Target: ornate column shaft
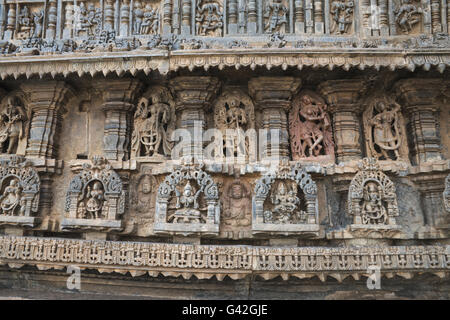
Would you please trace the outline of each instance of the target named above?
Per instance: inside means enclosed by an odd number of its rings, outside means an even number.
[[[333,120],[334,135],[336,150],[336,158],[338,163],[355,160],[362,159],[362,153],[360,141],[360,129],[359,116],[361,111],[361,107],[358,101],[361,93],[365,90],[365,86],[362,80],[330,80],[321,84],[318,89],[326,99],[329,106],[329,110],[332,115]]]
[[[298,91],[301,86],[301,80],[293,77],[261,77],[252,79],[249,83],[249,92],[255,102],[257,108],[261,109],[263,113],[262,129],[269,130],[267,137],[267,142],[264,146],[262,157],[266,157],[278,156],[281,158],[289,158],[289,137],[287,127],[288,123],[287,118],[287,111],[290,109],[292,96]],[[278,131],[279,143],[271,144],[276,137],[271,136],[272,130]]]
[[[129,126],[129,113],[133,108],[134,99],[141,86],[140,82],[135,79],[124,79],[105,79],[97,82],[95,86],[103,95],[103,109],[105,113],[104,138],[104,154],[106,159],[111,160],[127,160],[129,157],[129,144],[131,128]]]
[[[442,159],[441,148],[441,141],[439,133],[439,120],[438,115],[439,107],[435,100],[440,93],[442,85],[442,81],[437,79],[406,79],[399,82],[394,86],[400,98],[402,105],[408,114],[408,125],[407,123],[408,136],[412,145],[410,149],[411,156],[413,163],[418,164],[429,161]]]
[[[185,76],[175,78],[170,81],[170,85],[175,92],[177,119],[180,119],[180,129],[185,129],[189,131],[191,138],[190,143],[183,145],[182,156],[190,156],[198,159],[202,158],[203,154],[202,131],[205,127],[205,110],[209,108],[212,100],[219,87],[219,79],[212,77],[198,77]]]

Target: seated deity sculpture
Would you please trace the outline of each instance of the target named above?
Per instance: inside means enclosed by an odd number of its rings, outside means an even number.
[[[251,201],[249,197],[249,191],[246,186],[243,182],[238,180],[233,182],[227,187],[226,198],[224,201],[224,224],[235,227],[240,226],[245,226],[250,224],[251,220]]]
[[[364,188],[364,198],[362,206],[362,223],[374,225],[375,224],[384,224],[387,220],[387,216],[386,209],[383,204],[382,201],[381,189],[377,183],[373,182],[368,182]]]
[[[298,160],[304,158],[316,157],[324,155],[334,156],[334,145],[332,137],[331,122],[328,113],[326,112],[327,106],[322,102],[320,98],[311,93],[307,92],[293,102],[293,106],[289,115],[289,129],[291,144],[291,148],[293,160]]]
[[[374,158],[387,160],[402,160],[407,159],[408,155],[405,130],[403,118],[400,111],[400,107],[396,102],[379,99],[369,105],[368,109],[364,112],[363,117],[364,127],[366,135],[366,144],[369,154]]]
[[[395,20],[400,27],[403,32],[407,34],[412,31],[414,25],[420,22],[420,15],[422,12],[421,8],[418,8],[414,3],[413,5],[412,0],[401,0],[401,5],[394,11],[395,15]]]
[[[173,223],[189,223],[191,222],[196,223],[202,223],[202,217],[199,208],[198,197],[202,191],[201,187],[197,192],[191,185],[189,181],[188,181],[183,190],[182,195],[177,189],[175,190],[177,199],[176,208],[179,210],[176,210],[173,216]]]
[[[0,204],[1,214],[13,216],[18,210],[19,215],[23,215],[25,209],[22,205],[21,200],[21,189],[16,179],[12,179],[9,184],[5,189],[2,196],[0,198]]]
[[[5,109],[1,112],[0,117],[0,150],[9,154],[12,154],[16,152],[19,140],[23,138],[25,132],[24,127],[24,123],[27,119],[26,115],[24,111],[21,106],[17,105],[14,97],[10,96],[7,100],[7,104]]]

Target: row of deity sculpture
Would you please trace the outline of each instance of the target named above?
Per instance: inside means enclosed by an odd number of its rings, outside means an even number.
[[[255,180],[252,193],[249,182],[237,179],[228,183],[223,187],[216,179],[204,170],[202,164],[190,162],[181,165],[165,176],[156,189],[156,177],[148,173],[142,175],[146,183],[144,193],[152,195],[157,188],[156,195],[145,198],[143,208],[137,212],[152,215],[153,232],[157,234],[195,234],[218,235],[221,221],[232,228],[251,227],[253,234],[265,233],[274,234],[318,234],[320,229],[318,191],[317,185],[309,173],[299,164],[291,165],[287,162],[283,162],[276,168],[268,169],[260,178]],[[61,230],[96,230],[119,231],[124,229],[124,214],[126,210],[127,193],[120,176],[103,157],[96,156],[88,163],[84,163],[81,169],[71,179],[66,195],[65,212],[62,217]],[[396,187],[391,179],[382,172],[376,159],[366,158],[359,163],[359,170],[351,180],[348,191],[347,213],[354,219],[348,230],[369,230],[402,232],[402,226],[397,223],[396,218],[401,214],[397,201]],[[39,205],[40,181],[37,171],[29,160],[16,155],[0,161],[0,224],[9,224],[36,227],[40,220],[38,210]],[[450,174],[446,180],[446,186],[443,195],[443,206],[450,214]],[[140,202],[132,199],[136,205]]]
[[[156,86],[149,89],[139,101],[134,116],[134,123],[131,141],[131,159],[143,158],[164,159],[170,156],[175,143],[172,139],[176,121],[175,103],[168,89],[160,86]],[[334,161],[334,147],[332,124],[327,105],[323,99],[316,93],[310,90],[303,90],[293,100],[288,116],[289,135],[292,159],[325,160]],[[366,108],[362,115],[363,128],[365,136],[366,148],[368,156],[383,160],[399,160],[408,161],[408,147],[406,139],[406,128],[400,105],[392,98],[386,95],[368,98],[365,102]],[[223,136],[217,155],[224,155],[223,150],[228,150],[233,157],[240,153],[248,157],[250,145],[249,138],[246,134],[247,130],[257,129],[257,124],[254,105],[251,98],[239,89],[226,89],[216,100],[213,105],[214,128],[222,132]]]
[[[49,10],[44,11],[44,4],[34,3],[6,4],[3,9],[6,13],[6,19],[3,23],[4,39],[56,38],[63,39],[78,37],[98,37],[103,32],[113,32],[117,36],[123,37],[168,34],[221,37],[227,34],[304,34],[330,34],[341,35],[350,34],[354,32],[355,7],[360,6],[362,25],[365,34],[382,36],[423,32],[427,21],[431,20],[431,32],[446,32],[441,16],[443,10],[441,1],[432,0],[428,11],[426,5],[417,0],[395,0],[391,10],[387,5],[387,0],[362,1],[346,0],[333,0],[326,3],[322,0],[266,0],[261,2],[254,0],[165,0],[159,1],[121,0],[117,7],[113,0],[101,2],[88,1],[74,2],[67,1],[60,5],[56,0],[49,0]],[[422,16],[431,12],[430,20]]]

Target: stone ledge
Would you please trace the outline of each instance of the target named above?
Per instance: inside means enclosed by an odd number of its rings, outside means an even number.
[[[0,264],[7,265],[11,268],[20,268],[25,265],[34,266],[40,270],[57,269],[61,270],[70,265],[78,266],[82,269],[92,269],[104,273],[117,272],[123,274],[129,273],[134,277],[143,275],[173,277],[181,276],[187,280],[193,276],[199,279],[208,279],[215,276],[218,280],[223,280],[225,276],[235,279],[241,279],[248,275],[258,275],[267,280],[280,276],[286,281],[289,277],[306,278],[317,276],[324,282],[329,276],[341,281],[350,275],[357,280],[362,276],[367,276],[369,267],[378,266],[384,276],[391,277],[398,275],[408,279],[419,273],[431,273],[443,278],[450,274],[450,245],[420,246],[356,247],[261,247],[241,245],[227,246],[172,244],[68,239],[27,237],[0,236]]]

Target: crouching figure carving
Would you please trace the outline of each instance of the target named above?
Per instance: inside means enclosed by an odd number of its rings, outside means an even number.
[[[185,235],[198,234],[208,234],[217,235],[219,230],[220,206],[219,202],[218,187],[211,177],[201,169],[202,165],[184,165],[167,177],[159,187],[156,202],[156,214],[154,228],[155,233],[164,233]]]
[[[123,227],[119,217],[124,211],[125,194],[121,179],[103,157],[95,156],[92,160],[92,164],[84,163],[81,171],[71,180],[66,197],[66,215],[62,222],[62,229],[72,229],[119,230]]]
[[[359,166],[360,170],[351,181],[348,197],[348,213],[353,216],[353,223],[351,226],[351,231],[359,230],[361,231],[366,230],[370,234],[372,231],[377,232],[391,232],[400,229],[396,222],[395,217],[399,215],[395,185],[380,169],[376,158],[364,158]]]
[[[253,220],[252,227],[253,233],[286,234],[296,234],[301,233],[306,234],[317,235],[319,230],[317,200],[317,186],[308,173],[298,165],[291,167],[288,165],[284,164],[275,172],[269,172],[259,179],[256,183],[253,199]]]
[[[0,163],[0,224],[19,225],[33,227],[39,222],[39,218],[31,216],[38,211],[40,186],[40,180],[37,172],[31,162],[20,156],[11,156],[8,160],[3,159]]]

